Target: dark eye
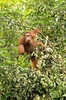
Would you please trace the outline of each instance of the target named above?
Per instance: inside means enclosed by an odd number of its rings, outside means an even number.
[[[31,35],[27,35],[25,36],[29,36]]]
[[[31,35],[28,33],[25,34],[27,37]]]

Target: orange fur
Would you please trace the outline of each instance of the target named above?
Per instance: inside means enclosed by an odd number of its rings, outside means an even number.
[[[33,39],[38,35],[36,34],[38,34],[42,31],[38,28],[34,29],[36,30],[31,30],[30,33]]]
[[[28,53],[26,54],[31,54],[34,50],[34,48],[38,45],[40,45],[45,48],[45,45],[42,43],[38,41],[35,41],[34,39],[39,32],[40,34],[40,29],[38,28],[34,29],[36,30],[32,30],[28,32],[24,33],[24,35],[20,37],[18,41],[19,44],[18,48],[18,52],[21,54]],[[33,62],[33,67],[37,69],[37,62],[38,62],[36,58],[33,56],[31,58],[32,64]]]

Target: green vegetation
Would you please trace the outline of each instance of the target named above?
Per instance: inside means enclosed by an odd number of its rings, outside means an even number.
[[[65,100],[66,98],[66,0],[0,0],[0,100]],[[39,63],[38,64],[40,68],[38,71],[35,71],[31,69],[31,64],[30,59],[29,61],[30,56],[25,54],[25,55],[22,56],[18,54],[17,48],[18,44],[18,39],[24,32],[32,29],[36,27],[39,27],[42,31],[42,36],[40,33],[39,36],[40,38],[37,37],[38,39],[44,43],[45,43],[45,38],[48,34],[51,46],[53,50],[53,52],[48,54],[50,55],[47,58],[46,56],[41,49],[43,48],[38,48],[38,52],[36,52],[36,56],[38,56]],[[48,46],[50,47],[49,43]],[[40,55],[39,53],[40,51]],[[18,57],[19,55],[19,59]]]

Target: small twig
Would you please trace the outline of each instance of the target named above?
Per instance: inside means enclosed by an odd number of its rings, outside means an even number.
[[[37,38],[43,41],[45,39],[43,39],[37,35]]]
[[[47,48],[48,40],[48,36],[46,36],[45,45]]]

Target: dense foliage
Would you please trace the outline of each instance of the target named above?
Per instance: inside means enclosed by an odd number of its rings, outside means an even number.
[[[66,1],[64,0],[0,0],[0,100],[65,100],[66,98],[66,77],[65,79],[66,71]],[[42,34],[39,34],[39,37],[37,37],[38,39],[44,43],[45,43],[45,38],[48,34],[49,38],[50,44],[48,44],[48,47],[50,47],[54,50],[53,51],[52,53],[45,54],[42,50],[42,48],[39,48],[37,53],[36,51],[36,55],[39,61],[38,65],[40,68],[39,70],[35,71],[31,68],[30,55],[26,55],[26,54],[22,56],[19,55],[17,49],[18,43],[18,39],[24,32],[34,28],[36,27],[38,27],[42,30]]]

